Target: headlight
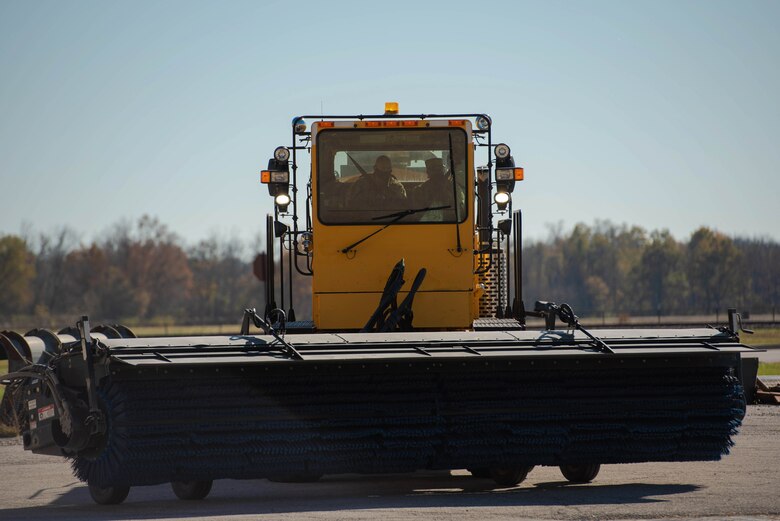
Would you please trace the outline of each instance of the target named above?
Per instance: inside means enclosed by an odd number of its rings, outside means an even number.
[[[509,194],[505,192],[497,192],[494,196],[494,201],[499,205],[505,205],[509,202],[510,198]]]
[[[496,158],[500,159],[504,159],[509,157],[510,153],[510,148],[504,143],[496,145],[494,152]]]
[[[284,193],[280,194],[275,197],[275,204],[284,209],[289,205],[291,200],[288,194]]]
[[[270,171],[270,183],[278,183],[289,184],[289,172],[285,171]]]
[[[479,116],[476,120],[476,125],[479,130],[484,131],[488,130],[490,126],[490,119],[486,116]]]
[[[521,167],[515,167],[511,168],[496,168],[496,181],[522,181],[524,178],[524,169]]]
[[[502,168],[500,169],[496,169],[496,174],[495,176],[497,181],[510,181],[514,180],[514,169],[510,168]]]
[[[274,157],[277,161],[281,162],[285,162],[289,159],[290,155],[290,151],[286,147],[280,146],[275,149],[274,153]]]

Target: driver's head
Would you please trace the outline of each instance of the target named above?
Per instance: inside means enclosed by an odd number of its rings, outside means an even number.
[[[376,158],[374,168],[374,172],[381,175],[389,175],[392,171],[392,166],[391,161],[389,157],[385,155],[381,155]]]
[[[444,168],[442,159],[438,158],[431,158],[425,161],[426,167],[426,172],[430,178],[440,177],[444,176]]]

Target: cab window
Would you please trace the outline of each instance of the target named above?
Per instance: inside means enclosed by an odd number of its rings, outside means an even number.
[[[462,129],[442,128],[429,129],[343,129],[323,130],[317,134],[317,179],[318,217],[324,224],[379,224],[392,221],[402,223],[448,223],[463,222],[467,216],[466,134]]]

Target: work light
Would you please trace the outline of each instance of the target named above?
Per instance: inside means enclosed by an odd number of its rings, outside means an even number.
[[[505,211],[510,200],[510,194],[506,192],[502,191],[497,191],[494,196],[494,200],[497,205],[499,211]]]
[[[287,162],[290,156],[290,150],[283,146],[278,146],[274,151],[274,158],[280,162]]]
[[[510,155],[510,149],[508,145],[502,143],[497,145],[496,146],[494,152],[496,158],[501,159],[507,159]]]
[[[286,193],[279,193],[275,198],[275,203],[281,212],[286,212],[287,208],[291,201],[290,196]]]

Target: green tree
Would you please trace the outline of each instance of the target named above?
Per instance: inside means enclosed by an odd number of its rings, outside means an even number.
[[[562,261],[561,285],[568,290],[568,295],[563,294],[560,300],[570,303],[575,309],[579,309],[583,312],[589,311],[589,303],[585,281],[590,274],[589,262],[589,254],[591,246],[592,233],[589,227],[582,222],[575,226],[570,235],[561,245]]]
[[[215,321],[234,319],[243,308],[254,306],[262,307],[260,285],[252,274],[251,265],[242,259],[243,245],[238,239],[222,239],[214,235],[189,250],[189,261],[193,276],[193,288],[188,308],[191,314],[199,318]]]
[[[0,312],[6,314],[27,312],[33,297],[31,284],[35,276],[34,257],[24,240],[17,236],[7,235],[0,238]]]
[[[769,312],[776,309],[780,303],[780,244],[768,238],[749,239],[741,238],[734,241],[742,256],[743,273],[740,282],[740,300],[739,304],[744,311]]]
[[[725,299],[736,300],[741,255],[731,238],[703,226],[694,232],[688,245],[688,275],[694,307],[711,312],[716,309],[720,310],[724,304],[728,304]]]
[[[603,313],[606,309],[610,294],[610,288],[600,276],[592,275],[585,279],[585,284],[591,312],[596,313]]]
[[[638,289],[637,293],[644,311],[666,314],[682,311],[685,297],[686,279],[683,269],[684,256],[682,247],[671,235],[667,230],[652,232],[649,243],[644,249],[634,271],[634,276]]]
[[[69,297],[65,289],[68,284],[68,276],[65,270],[67,255],[78,246],[78,237],[75,231],[67,227],[62,227],[52,235],[40,233],[37,238],[37,252],[35,256],[36,275],[33,286],[34,290],[34,300],[36,313],[60,312],[68,311],[65,307]]]

